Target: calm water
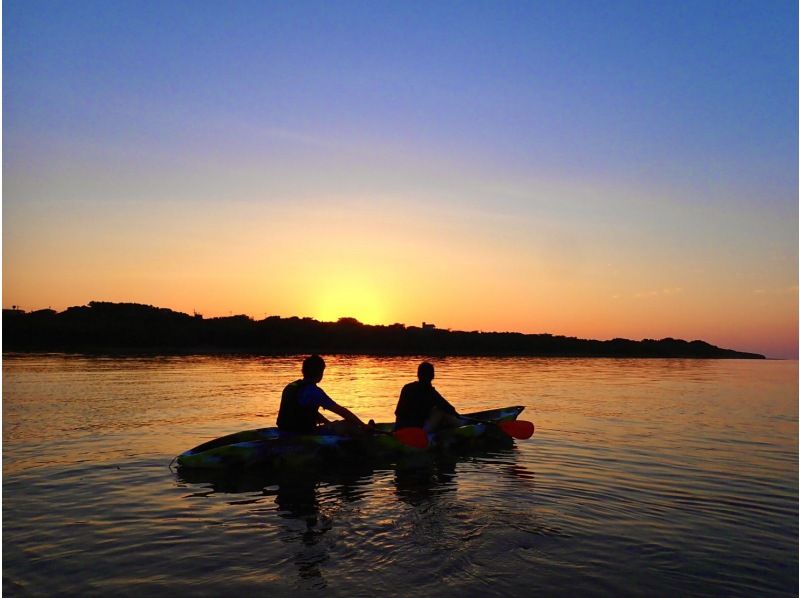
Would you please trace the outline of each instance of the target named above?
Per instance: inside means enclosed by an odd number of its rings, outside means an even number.
[[[297,377],[298,359],[190,357],[127,359],[5,355],[3,361],[3,588],[8,595],[364,595],[629,595],[797,595],[798,581],[798,362],[540,359],[444,359],[437,361],[436,387],[462,411],[518,404],[528,407],[520,418],[536,422],[536,435],[510,449],[406,470],[355,468],[279,478],[262,471],[230,478],[184,480],[167,467],[173,456],[206,440],[242,429],[274,425],[282,385]],[[418,360],[330,356],[322,388],[363,417],[390,421],[401,384],[412,380]]]

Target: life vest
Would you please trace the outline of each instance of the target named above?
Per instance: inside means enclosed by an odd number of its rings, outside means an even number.
[[[310,383],[300,378],[286,386],[282,393],[281,402],[277,422],[278,429],[282,431],[302,434],[313,433],[318,420],[318,406],[302,406],[299,402],[300,391]]]

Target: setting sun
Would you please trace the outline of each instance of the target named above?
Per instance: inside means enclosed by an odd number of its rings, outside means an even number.
[[[342,317],[352,317],[366,324],[384,324],[387,313],[386,305],[379,293],[369,282],[362,280],[357,277],[345,277],[332,277],[328,284],[320,285],[322,290],[317,298],[312,304],[312,317],[324,321],[335,321]]]

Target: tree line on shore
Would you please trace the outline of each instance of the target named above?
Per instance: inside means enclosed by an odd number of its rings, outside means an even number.
[[[134,303],[91,302],[85,306],[71,307],[60,313],[50,309],[27,312],[16,308],[3,310],[3,351],[46,351],[104,353],[208,353],[243,352],[257,354],[288,354],[311,353],[334,354],[498,356],[709,358],[765,358],[761,355],[720,348],[699,340],[688,341],[670,338],[635,341],[621,338],[603,341],[553,335],[506,332],[454,331],[400,324],[384,325],[366,325],[353,318],[341,318],[336,322],[323,322],[308,318],[270,316],[258,321],[244,315],[210,318]]]

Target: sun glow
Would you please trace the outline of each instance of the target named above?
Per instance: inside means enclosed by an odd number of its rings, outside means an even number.
[[[344,278],[336,281],[332,280],[330,285],[323,286],[318,298],[314,303],[312,317],[324,321],[335,321],[342,317],[352,317],[366,324],[383,324],[387,315],[387,307],[378,290],[368,283],[360,280]]]

